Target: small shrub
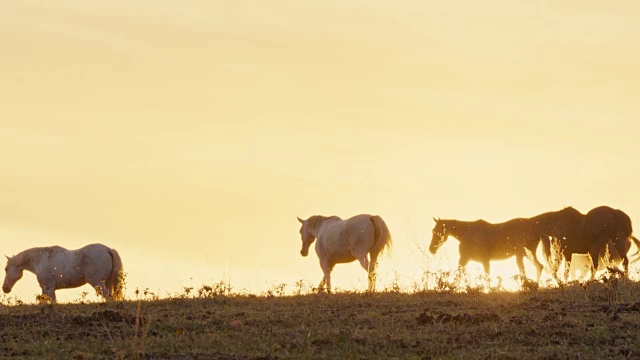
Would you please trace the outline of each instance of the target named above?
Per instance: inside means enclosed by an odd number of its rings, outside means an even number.
[[[525,292],[534,292],[538,290],[539,286],[539,284],[535,281],[528,278],[524,275],[518,274],[520,275],[515,275],[514,274],[513,279],[518,282],[520,287],[520,291]]]
[[[299,296],[310,293],[313,289],[313,288],[307,281],[306,283],[303,279],[299,279],[294,285],[294,295]]]
[[[394,271],[394,277],[391,283],[384,288],[384,292],[391,293],[400,293],[402,290],[399,279],[400,277],[397,271]]]
[[[282,283],[277,285],[273,285],[272,288],[262,293],[261,295],[265,297],[273,297],[277,296],[281,297],[285,295],[285,290],[286,284]]]
[[[231,296],[232,292],[232,288],[229,282],[224,282],[226,281],[222,280],[212,285],[202,285],[200,289],[198,289],[197,293],[197,297],[202,298],[211,298],[217,296]]]
[[[51,304],[53,299],[47,295],[43,294],[36,294],[35,297],[37,303],[42,304]]]

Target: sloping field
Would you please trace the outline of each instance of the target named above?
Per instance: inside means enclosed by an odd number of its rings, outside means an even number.
[[[230,296],[212,295],[201,298],[188,297],[157,300],[83,304],[2,306],[0,310],[0,352],[2,358],[83,359],[141,358],[148,359],[215,359],[336,358],[362,359],[483,358],[519,359],[542,358],[640,358],[640,284],[629,282],[617,284],[594,283],[516,293],[483,293],[427,292],[412,294],[387,292],[370,295],[361,293],[313,294],[297,296]]]

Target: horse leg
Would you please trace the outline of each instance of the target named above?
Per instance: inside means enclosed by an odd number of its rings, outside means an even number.
[[[544,259],[548,265],[551,275],[559,282],[557,275],[559,268],[556,268],[556,265],[552,263],[551,246],[551,241],[548,236],[544,236],[540,239],[542,243],[542,252]],[[537,260],[535,251],[532,256]],[[544,269],[544,264],[543,267]]]
[[[550,272],[552,276],[556,281],[559,284],[566,282],[569,276],[568,268],[571,257],[571,254],[566,252],[566,248],[563,249],[563,245],[559,243],[556,237],[549,238],[545,236],[543,239],[543,253],[549,266]],[[564,282],[560,277],[559,272],[564,259],[565,265],[566,266],[564,276]]]
[[[487,260],[482,262],[483,268],[487,277],[488,281],[488,288],[491,289],[491,285],[490,268],[490,260]],[[468,260],[467,261],[468,263]]]
[[[332,270],[335,265],[336,264],[330,264],[328,260],[324,259],[320,261],[320,265],[324,275],[323,279],[320,284],[319,288],[322,289],[323,285],[326,286],[327,292],[331,294],[331,284],[330,275]]]
[[[517,256],[516,254],[516,260],[517,266],[519,270],[520,274],[523,278],[524,279],[526,279],[526,274],[523,261],[524,257],[522,254],[518,254]]]
[[[326,283],[327,292],[330,293],[332,292],[331,287],[331,281],[330,274],[334,266],[333,264],[331,265],[330,266],[329,271],[326,276],[326,280],[325,285]]]
[[[488,260],[482,262],[483,268],[487,276],[490,276],[490,261]]]
[[[97,294],[101,295],[105,300],[112,300],[112,297],[111,290],[106,284],[106,280],[98,280],[93,278],[91,279],[87,279],[88,281],[87,282],[92,286],[96,293]]]
[[[361,266],[364,270],[368,272],[370,271],[369,267],[371,262],[369,260],[367,256],[366,255],[363,257],[359,257],[358,260]]]
[[[459,263],[458,270],[464,270],[464,269],[468,263],[470,259],[466,256],[463,256],[461,252],[461,254],[459,259]]]
[[[376,274],[377,266],[377,253],[375,256],[372,252],[372,254],[370,254],[371,259],[369,262],[367,272],[368,270],[368,288],[369,292],[375,292],[376,285],[377,279],[377,272]]]
[[[98,282],[100,283],[96,286],[100,287],[102,297],[107,300],[112,300],[111,292],[109,288],[107,287],[106,282],[106,281],[102,280],[104,281]]]
[[[52,303],[56,303],[55,286],[49,285],[41,285],[42,290],[42,294],[46,296],[50,299]]]
[[[561,254],[555,254],[555,257],[552,258],[551,249],[551,240],[548,236],[544,236],[539,240],[542,241],[542,255],[549,266],[549,271],[553,277],[560,284],[560,280],[558,277],[558,272],[560,269],[560,262],[553,260],[558,258]],[[533,257],[537,260],[535,250],[533,253]],[[540,282],[540,280],[537,281]]]
[[[375,267],[377,259],[377,255],[375,256],[371,253],[371,260],[368,253],[360,254],[356,254],[353,250],[352,253],[359,262],[362,268],[367,271],[368,277],[368,291],[370,292],[375,291]]]
[[[360,265],[367,273],[368,291],[371,292],[375,291],[375,286],[376,288],[375,281],[376,283],[375,276],[376,276],[375,271],[376,262],[372,256],[370,261],[367,255],[366,255],[358,258]]]
[[[626,240],[617,246],[615,246],[616,252],[618,253],[618,257],[622,260],[624,274],[623,272],[624,279],[628,277],[628,274],[629,260],[627,255],[629,250],[631,246],[631,242],[627,236]]]
[[[563,252],[564,263],[565,267],[564,272],[564,280],[563,282],[565,283],[568,281],[571,264],[572,253],[565,249]],[[557,280],[559,284],[562,283],[562,281],[556,277],[556,281]]]
[[[537,259],[537,255],[533,252],[532,253],[532,258],[534,265],[536,268],[537,283],[540,283],[541,275],[544,268],[544,265]]]
[[[458,271],[464,271],[466,266],[468,263],[470,259],[466,256],[462,255],[462,251],[460,254],[458,269]]]
[[[591,280],[595,280],[596,276],[596,273],[598,269],[599,263],[599,251],[592,248],[592,250],[588,252],[591,257],[592,263],[591,261],[592,266],[591,271]]]
[[[550,241],[548,237],[544,237],[541,241],[542,241],[542,250],[543,254],[546,259],[547,263],[548,262],[551,256],[551,245]]]
[[[46,276],[38,276],[37,279],[42,291],[42,294],[50,299],[52,303],[56,303],[56,297],[55,293],[56,287],[56,278],[50,278]]]

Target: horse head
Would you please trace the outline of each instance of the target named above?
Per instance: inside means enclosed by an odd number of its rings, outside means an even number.
[[[449,235],[448,231],[447,233],[446,221],[434,218],[433,219],[436,223],[436,224],[432,231],[432,239],[429,247],[429,251],[433,254],[435,254],[439,248],[447,239]]]
[[[4,293],[9,293],[16,282],[22,278],[23,274],[23,269],[16,265],[12,258],[5,256],[7,259],[7,265],[5,268],[5,278],[2,289]]]
[[[307,220],[303,220],[298,217],[298,221],[302,224],[300,230],[301,237],[302,243],[302,247],[299,253],[304,257],[308,256],[309,248],[316,238],[312,233],[312,229],[309,225],[308,218]]]

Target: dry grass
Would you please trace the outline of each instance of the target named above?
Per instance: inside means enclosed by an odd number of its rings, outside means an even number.
[[[376,294],[356,293],[314,294],[299,287],[297,296],[279,296],[282,287],[259,295],[232,294],[230,286],[223,284],[188,290],[171,298],[120,302],[0,306],[0,352],[4,357],[62,359],[197,359],[346,358],[354,359],[423,358],[616,358],[640,357],[640,284],[619,280],[612,275],[600,281],[569,285],[553,289],[530,289],[514,293],[468,288],[466,292],[450,288],[451,284],[445,282],[440,290],[425,290],[409,294],[393,287]]]

